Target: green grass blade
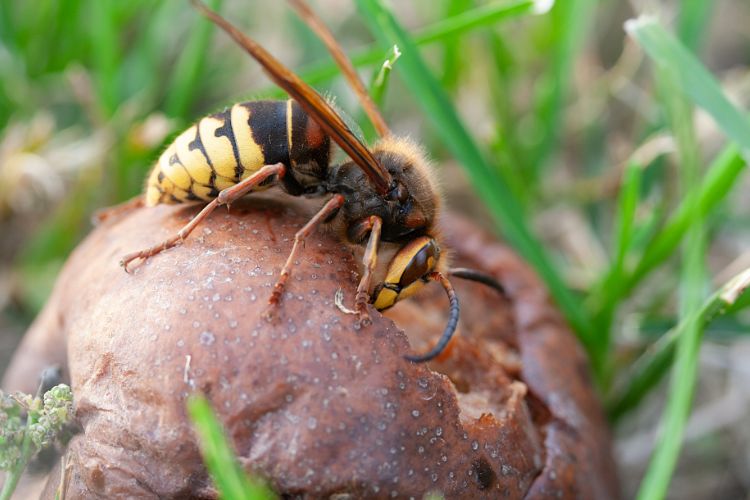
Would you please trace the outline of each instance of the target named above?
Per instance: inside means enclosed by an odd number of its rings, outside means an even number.
[[[608,290],[610,296],[602,303],[615,302],[626,296],[654,269],[670,257],[694,221],[692,212],[690,208],[697,198],[699,220],[703,220],[720,203],[735,184],[745,167],[743,152],[750,151],[750,122],[744,114],[729,102],[718,83],[703,65],[678,41],[651,18],[643,17],[626,22],[626,30],[641,44],[648,54],[660,67],[667,68],[674,74],[676,87],[694,103],[709,113],[726,135],[740,147],[729,146],[718,156],[709,169],[698,191],[686,197],[660,232],[648,245],[641,258],[619,287]]]
[[[534,0],[514,0],[503,2],[493,2],[467,11],[461,14],[445,19],[417,32],[413,37],[413,41],[417,44],[426,44],[452,37],[475,29],[479,27],[492,25],[501,20],[525,14],[537,14],[539,2]]]
[[[165,32],[172,33],[178,5],[164,2],[153,8],[138,35],[129,45],[124,54],[124,59],[120,68],[121,82],[123,84],[122,95],[123,100],[130,99],[137,95],[139,100],[143,100],[143,110],[153,110],[162,95],[169,87],[165,85],[163,71],[164,66]]]
[[[14,12],[13,5],[9,2],[0,2],[0,40],[7,51],[12,52],[17,52],[17,41],[18,35],[16,32],[17,24],[13,22]]]
[[[466,65],[472,62],[463,56],[465,52],[464,40],[457,36],[444,39],[441,44],[441,52],[442,50],[440,78],[441,85],[451,93],[455,90],[461,76],[465,71]],[[473,7],[474,0],[447,0],[443,12],[441,19],[449,19],[469,10]]]
[[[625,257],[631,245],[632,241],[634,224],[642,181],[642,173],[644,166],[638,164],[631,161],[627,166],[624,175],[624,181],[618,204],[615,244],[616,251],[615,256],[615,271],[618,276],[621,272],[624,264]]]
[[[690,321],[680,339],[665,413],[662,419],[661,429],[662,433],[657,443],[655,452],[637,496],[638,500],[659,500],[665,498],[682,444],[682,435],[690,412],[695,382],[697,377],[698,355],[702,330],[699,324],[694,321]]]
[[[682,446],[682,437],[692,406],[693,395],[698,372],[698,357],[704,325],[694,317],[693,312],[699,309],[703,300],[703,290],[706,272],[705,266],[706,238],[700,215],[700,208],[696,195],[700,181],[700,153],[694,133],[693,110],[677,87],[676,69],[669,66],[660,66],[655,75],[661,100],[664,104],[669,123],[676,141],[678,153],[679,174],[683,192],[691,199],[688,209],[693,222],[686,236],[682,253],[682,265],[680,283],[680,317],[687,320],[684,332],[678,340],[666,407],[661,420],[661,431],[650,463],[638,492],[639,500],[660,500],[666,496]]]
[[[493,25],[501,21],[527,14],[535,14],[537,2],[533,0],[513,0],[511,1],[495,2],[475,8],[450,18],[439,21],[427,27],[417,31],[413,36],[413,40],[417,45],[430,44],[463,34],[484,27]],[[310,84],[315,84],[329,80],[338,75],[340,70],[330,58],[326,58],[323,62],[316,63],[304,68],[300,72],[301,77]],[[366,66],[379,63],[385,59],[390,46],[385,50],[375,46],[354,52],[351,56],[352,63],[356,67]],[[277,87],[270,87],[257,93],[262,96],[276,96],[281,95]]]
[[[491,153],[496,159],[497,168],[503,171],[502,173],[516,197],[525,209],[533,205],[538,199],[525,178],[525,173],[530,170],[527,165],[528,157],[521,138],[525,133],[518,130],[517,124],[521,118],[515,96],[515,79],[520,68],[518,57],[496,29],[485,33],[484,37],[489,47],[491,58],[487,66],[491,69],[488,82],[491,100],[486,104],[495,110],[495,132],[491,145]]]
[[[378,107],[382,106],[384,94],[387,87],[393,66],[401,55],[400,51],[396,45],[394,45],[382,65],[379,71],[374,74],[370,87],[369,93],[373,101]]]
[[[644,167],[631,159],[625,168],[623,175],[622,186],[620,190],[615,218],[615,232],[613,239],[614,256],[611,266],[600,285],[596,288],[597,292],[591,295],[599,296],[606,290],[615,285],[622,280],[626,255],[631,247],[634,235],[635,218],[638,205]]]
[[[121,59],[118,47],[117,35],[118,31],[115,16],[115,5],[109,2],[94,1],[89,3],[91,16],[89,24],[91,31],[91,49],[93,54],[95,74],[97,75],[96,84],[99,104],[109,117],[113,114],[119,103],[119,88],[117,76],[118,67]]]
[[[702,42],[705,35],[709,33],[708,24],[710,23],[714,2],[702,0],[683,0],[680,6],[680,10],[677,22],[677,31],[679,38],[683,44],[693,52],[697,52]]]
[[[566,106],[564,101],[568,94],[574,59],[582,46],[595,5],[594,0],[567,0],[556,2],[550,12],[551,30],[551,39],[548,43],[550,53],[548,61],[549,70],[542,82],[535,112],[537,120],[542,128],[541,143],[535,146],[530,165],[534,172],[535,180],[538,179],[556,145],[562,121],[562,113]]]
[[[635,220],[642,180],[643,166],[632,160],[627,165],[624,172],[622,186],[619,197],[617,212],[615,216],[616,223],[615,227],[616,233],[613,238],[614,256],[609,268],[602,278],[593,288],[584,304],[587,310],[596,310],[598,314],[592,317],[600,332],[609,332],[613,316],[618,303],[608,291],[619,287],[625,271],[625,258],[633,242]],[[609,348],[609,341],[601,347],[605,353]],[[610,335],[606,334],[606,340],[610,341]]]
[[[601,317],[606,314],[606,308],[618,302],[631,293],[646,276],[672,256],[675,250],[694,221],[690,208],[696,197],[699,207],[699,221],[705,220],[708,215],[713,212],[734,186],[747,165],[734,145],[730,145],[721,152],[709,167],[698,193],[685,198],[652,240],[648,243],[641,257],[631,269],[624,272],[621,280],[612,280],[612,286],[596,288],[598,296],[587,298],[586,302],[590,307],[592,317]]]
[[[729,146],[722,151],[710,167],[701,186],[700,192],[683,200],[655,239],[650,242],[634,270],[629,277],[623,291],[627,294],[655,268],[669,258],[689,228],[695,221],[689,207],[696,197],[700,209],[698,215],[702,221],[723,200],[736,183],[740,175],[746,169],[746,163],[735,146]]]
[[[608,412],[613,421],[617,421],[638,405],[643,398],[661,379],[672,362],[678,340],[687,334],[691,328],[695,326],[702,328],[721,315],[734,309],[737,304],[744,301],[746,306],[749,295],[745,293],[750,285],[750,267],[731,279],[703,303],[701,307],[689,317],[684,319],[658,341],[650,346],[632,366],[627,380],[608,401]]]
[[[677,340],[683,336],[693,322],[704,328],[723,314],[733,311],[744,297],[745,306],[749,305],[747,300],[750,294],[743,294],[750,284],[750,267],[733,278],[706,300],[693,316],[683,319],[677,326],[670,330],[657,341],[649,346],[647,350],[633,363],[624,382],[615,389],[607,402],[608,413],[612,421],[616,422],[637,406],[642,400],[661,380],[673,361]]]
[[[644,49],[657,64],[674,72],[677,86],[692,102],[706,111],[716,122],[723,132],[741,148],[744,157],[750,149],[750,120],[726,98],[719,84],[706,68],[676,39],[663,28],[655,19],[648,17],[640,17],[626,22],[625,27],[627,31]]]
[[[401,55],[400,51],[395,44],[386,57],[385,61],[381,65],[380,70],[373,73],[368,92],[377,108],[382,109],[385,93],[389,83],[393,65]],[[355,123],[360,124],[362,133],[366,143],[372,143],[378,140],[380,136],[364,110],[360,109],[357,114]]]
[[[193,19],[195,28],[190,31],[191,35],[184,50],[181,54],[172,77],[172,82],[166,104],[167,115],[185,120],[188,114],[190,104],[193,103],[200,88],[200,82],[205,78],[203,74],[211,36],[214,30],[214,24],[196,15]],[[216,11],[220,10],[221,0],[207,0],[207,4],[212,10]]]
[[[579,302],[571,293],[550,261],[538,240],[532,235],[520,205],[506,183],[487,162],[463,125],[454,107],[421,57],[416,45],[380,0],[356,0],[363,18],[382,46],[387,48],[395,44],[403,51],[397,70],[431,123],[450,150],[463,165],[477,191],[493,214],[500,230],[510,242],[536,269],[545,281],[563,311],[588,348],[596,342],[586,316],[582,314]]]
[[[187,402],[188,412],[197,432],[202,456],[212,478],[222,498],[235,500],[269,500],[277,497],[262,483],[251,481],[240,466],[229,444],[222,428],[205,397],[194,395]]]

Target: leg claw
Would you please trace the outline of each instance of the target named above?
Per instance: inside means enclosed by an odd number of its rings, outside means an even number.
[[[372,321],[367,310],[365,305],[360,306],[362,307],[357,306],[358,323],[359,321],[360,326],[367,327],[371,325]]]
[[[134,255],[130,254],[125,256],[121,259],[119,263],[126,273],[130,274],[131,272],[128,266],[133,262],[139,259],[144,260],[148,258],[141,255]]]
[[[372,321],[369,315],[367,307],[367,294],[362,292],[358,292],[355,298],[355,309],[358,316],[359,324],[365,327],[372,325]]]
[[[128,267],[128,266],[131,261],[135,259],[127,259],[123,258],[125,259],[121,259],[119,263],[126,273],[130,274],[130,271]]]
[[[261,315],[264,320],[270,323],[274,321],[277,317],[276,313],[277,311],[278,303],[274,302],[270,302],[266,308]]]
[[[359,321],[360,326],[367,327],[371,325],[372,321],[369,315],[361,315],[358,321]]]

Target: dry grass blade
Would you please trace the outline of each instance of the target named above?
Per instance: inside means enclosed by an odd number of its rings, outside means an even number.
[[[323,42],[339,67],[360,101],[361,105],[381,137],[391,134],[388,126],[369,94],[350,60],[329,29],[304,0],[287,0],[299,16]]]

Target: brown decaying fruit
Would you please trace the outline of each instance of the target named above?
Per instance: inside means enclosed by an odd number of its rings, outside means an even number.
[[[335,308],[333,295],[340,286],[350,306],[357,286],[357,262],[350,249],[324,233],[313,234],[295,266],[274,324],[259,318],[297,230],[305,222],[311,206],[296,200],[284,204],[257,197],[225,211],[217,211],[184,245],[160,254],[127,275],[117,264],[121,255],[172,235],[196,211],[196,207],[170,206],[140,209],[102,224],[81,244],[67,264],[46,307],[28,333],[5,377],[4,388],[32,391],[39,369],[54,362],[66,364],[76,399],[76,416],[84,431],[73,439],[67,451],[69,497],[216,497],[204,468],[184,406],[186,397],[197,390],[206,394],[228,430],[244,468],[267,479],[276,491],[294,496],[417,497],[434,489],[449,498],[545,497],[582,498],[616,498],[616,487],[608,432],[590,382],[583,354],[532,272],[511,252],[459,217],[449,216],[442,223],[457,264],[479,268],[498,277],[508,290],[506,299],[484,286],[453,279],[463,307],[458,336],[439,360],[428,365],[409,363],[402,355],[426,349],[438,338],[447,317],[447,300],[441,288],[433,283],[418,297],[398,304],[384,316],[372,310],[373,325],[357,329],[356,318]],[[53,492],[60,474],[52,474],[47,493]]]

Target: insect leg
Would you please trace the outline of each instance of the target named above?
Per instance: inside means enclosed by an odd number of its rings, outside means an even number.
[[[100,209],[95,211],[91,219],[94,226],[104,222],[109,219],[143,206],[145,201],[142,195],[137,196],[119,204],[113,206]]]
[[[131,253],[123,257],[120,263],[127,272],[129,263],[137,259],[146,259],[174,246],[181,244],[188,235],[209,215],[220,205],[228,205],[247,194],[255,187],[270,177],[277,174],[280,179],[284,175],[286,168],[281,162],[274,165],[266,165],[249,177],[234,185],[221,191],[217,197],[208,204],[181,229],[178,233],[159,244],[144,250]]]
[[[337,211],[344,203],[345,199],[341,194],[336,194],[296,233],[292,249],[283,267],[279,278],[275,285],[271,296],[269,299],[269,309],[265,312],[266,319],[272,318],[272,308],[278,305],[285,286],[291,271],[290,270],[300,246],[304,246],[305,238],[309,236],[320,223],[325,220]]]
[[[372,273],[377,265],[377,251],[380,239],[382,224],[381,218],[376,216],[369,217],[366,225],[370,231],[369,239],[364,253],[363,260],[364,272],[359,284],[355,298],[355,310],[358,314],[360,323],[365,326],[371,325],[371,321],[367,309],[367,304],[369,300],[369,293],[371,282]]]

